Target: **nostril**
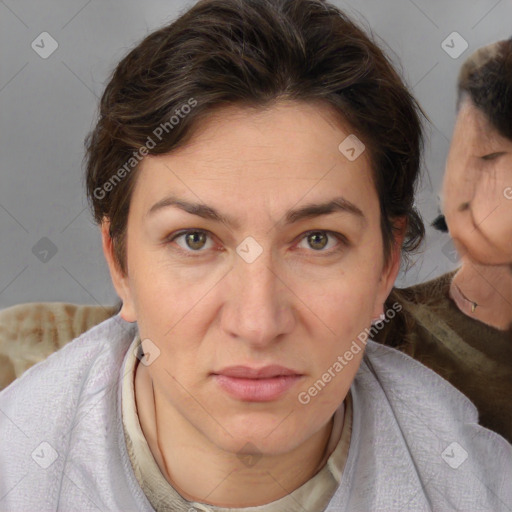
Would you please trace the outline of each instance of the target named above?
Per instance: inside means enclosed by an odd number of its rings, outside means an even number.
[[[459,206],[458,211],[460,211],[461,212],[466,210],[469,209],[470,203],[468,202],[464,202]]]

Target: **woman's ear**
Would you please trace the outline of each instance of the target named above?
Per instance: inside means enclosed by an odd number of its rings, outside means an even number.
[[[102,244],[103,250],[109,269],[112,281],[118,295],[122,301],[122,306],[120,311],[120,315],[126,322],[136,322],[136,317],[133,298],[128,274],[124,274],[120,268],[115,257],[113,242],[109,232],[110,225],[110,221],[104,219],[101,224]]]
[[[400,269],[401,261],[402,247],[407,229],[407,217],[401,217],[393,221],[394,228],[393,233],[394,237],[389,260],[387,265],[383,268],[379,284],[378,291],[374,308],[372,319],[381,319],[384,312],[384,304],[390,293],[394,285]]]

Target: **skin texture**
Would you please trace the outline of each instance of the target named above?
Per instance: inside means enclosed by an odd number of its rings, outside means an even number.
[[[512,325],[512,141],[501,136],[489,123],[486,117],[467,97],[462,103],[457,118],[447,162],[443,186],[443,208],[450,234],[461,257],[462,265],[452,281],[450,295],[462,312],[498,329],[507,330]]]
[[[332,417],[349,390],[363,354],[363,349],[305,406],[298,401],[298,394],[311,387],[349,347],[354,339],[379,316],[398,272],[403,235],[398,237],[389,265],[385,269],[378,198],[371,176],[368,151],[351,163],[337,147],[352,132],[326,105],[282,101],[266,111],[232,106],[219,109],[197,128],[189,144],[167,155],[146,157],[141,164],[128,218],[127,275],[121,273],[114,262],[107,220],[102,225],[103,245],[115,287],[123,302],[121,317],[130,322],[137,321],[141,339],[150,339],[161,352],[150,366],[138,365],[135,382],[137,406],[143,432],[164,476],[185,498],[231,508],[266,504],[290,493],[315,475],[332,429]],[[220,388],[211,373],[235,364],[258,368],[270,364],[280,364],[304,375],[296,385],[274,401],[256,403],[233,398]],[[171,193],[188,201],[206,203],[238,223],[232,227],[169,207],[146,217],[151,206]],[[330,200],[341,195],[362,210],[366,220],[344,211],[284,224],[285,211]],[[184,236],[165,245],[164,240],[181,229],[200,229],[209,231],[202,248],[188,242]],[[249,264],[236,253],[237,246],[249,235],[263,248],[259,257]],[[307,238],[308,230],[327,230],[342,234],[350,241],[347,247],[334,237]],[[238,453],[262,457],[251,467],[240,460]],[[190,258],[177,250],[189,251],[197,250]]]

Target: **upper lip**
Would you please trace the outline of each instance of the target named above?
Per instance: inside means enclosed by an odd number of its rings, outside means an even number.
[[[235,366],[227,367],[217,372],[214,372],[214,374],[237,378],[261,379],[266,378],[271,378],[281,376],[301,375],[300,373],[289,368],[278,365],[269,365],[259,368],[253,368],[246,366]]]

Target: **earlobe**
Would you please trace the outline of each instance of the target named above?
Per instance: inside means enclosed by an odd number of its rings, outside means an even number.
[[[122,301],[122,306],[119,314],[126,322],[136,322],[135,308],[133,306],[133,300],[131,290],[129,284],[129,278],[127,274],[123,273],[118,264],[115,257],[114,252],[113,242],[109,232],[110,224],[109,220],[104,220],[101,225],[102,244],[104,255],[108,265],[113,285],[118,295]]]
[[[395,233],[389,261],[387,266],[384,267],[379,284],[379,290],[376,299],[373,315],[373,320],[381,320],[384,313],[385,302],[390,294],[400,270],[402,246],[406,231],[406,218],[402,218],[394,222],[395,228],[399,228],[399,231]]]

